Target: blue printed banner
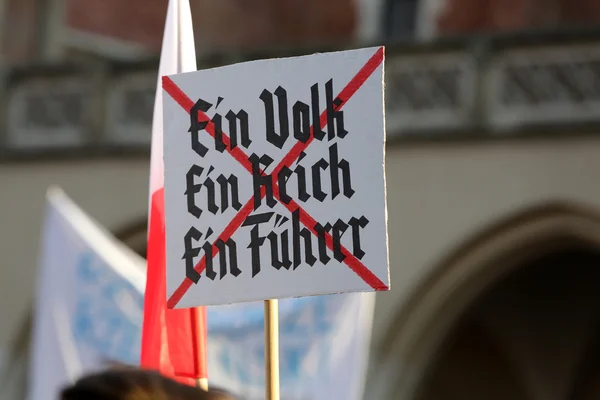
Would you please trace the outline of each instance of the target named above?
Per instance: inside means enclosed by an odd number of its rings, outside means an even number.
[[[362,386],[368,358],[368,349],[373,307],[373,294],[352,293],[340,295],[319,296],[280,300],[280,373],[281,395],[287,400],[322,400],[337,398],[358,400],[362,398]],[[209,379],[211,383],[225,387],[250,400],[264,399],[265,376],[264,371],[264,335],[263,302],[214,307],[210,307],[208,312],[209,328],[208,353]]]
[[[139,359],[143,302],[143,292],[145,284],[145,261],[110,235],[73,203],[64,193],[55,190],[48,193],[46,215],[43,233],[38,286],[34,320],[28,400],[44,400],[54,396],[62,386],[86,373],[106,367],[109,361],[138,365]]]
[[[143,296],[132,283],[125,279],[117,273],[103,260],[92,252],[85,252],[80,257],[76,267],[76,292],[75,305],[72,323],[73,337],[80,352],[93,351],[98,353],[105,359],[132,365],[138,364],[141,344],[141,332],[143,309]]]
[[[44,233],[41,270],[36,310],[29,400],[41,400],[81,374],[105,367],[108,361],[135,365],[139,363],[143,306],[143,290],[145,286],[144,260],[118,243],[91,220],[64,195],[56,193],[50,196]],[[279,307],[280,335],[280,378],[282,398],[286,400],[322,400],[337,399],[358,400],[362,398],[362,386],[367,363],[374,298],[371,293],[354,293],[339,295],[319,296],[280,300]],[[223,387],[249,400],[264,399],[264,327],[263,302],[208,307],[209,334],[208,343],[209,384]]]

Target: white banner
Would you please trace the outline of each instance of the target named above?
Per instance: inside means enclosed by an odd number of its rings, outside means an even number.
[[[32,349],[29,400],[46,400],[63,386],[82,374],[101,368],[113,361],[135,365],[139,363],[143,294],[145,285],[144,260],[117,241],[86,215],[61,192],[55,191],[49,194],[41,255]],[[375,294],[365,293],[348,294],[280,300],[280,372],[282,400],[298,400],[361,399],[367,363]],[[209,333],[208,346],[209,384],[227,389],[247,400],[264,399],[264,365],[263,302],[208,308]]]
[[[50,190],[47,197],[47,207],[39,266],[37,297],[34,318],[28,400],[46,400],[54,397],[58,390],[82,374],[106,366],[107,360],[138,364],[139,360],[145,274],[145,261],[119,242],[81,211],[68,197],[58,190]]]
[[[280,300],[280,372],[281,398],[285,400],[327,400],[334,399],[357,400],[362,399],[368,356],[375,295],[371,293],[352,293],[348,294],[310,297]],[[264,335],[263,302],[208,308],[209,329],[208,352],[209,383],[229,389],[247,400],[264,399]]]

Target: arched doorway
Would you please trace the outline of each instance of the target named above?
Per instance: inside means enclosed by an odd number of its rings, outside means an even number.
[[[511,274],[500,280],[476,300],[460,319],[432,359],[415,398],[419,400],[473,399],[499,400],[503,399],[520,400],[569,400],[598,398],[599,361],[590,362],[589,354],[596,354],[597,333],[596,327],[600,313],[600,252],[596,249],[583,246],[570,246],[535,258],[521,264]]]
[[[402,305],[379,349],[382,363],[374,386],[381,387],[376,392],[379,399],[416,399],[420,400],[478,398],[542,399],[546,400],[580,398],[593,390],[593,381],[599,376],[600,364],[583,360],[583,354],[600,345],[591,340],[600,333],[600,308],[591,307],[600,297],[593,297],[592,288],[600,287],[600,216],[593,211],[576,205],[559,203],[539,206],[514,214],[478,233],[449,255],[422,280],[410,300]],[[555,370],[545,371],[556,362],[561,366]],[[468,383],[472,386],[466,393],[459,390]],[[538,333],[529,336],[522,334],[525,330]],[[551,343],[558,349],[554,353],[548,349]],[[548,289],[553,281],[555,285],[553,295]],[[580,298],[585,292],[588,296],[587,303]],[[489,393],[485,392],[492,387],[499,388]],[[569,326],[559,332],[557,327]]]

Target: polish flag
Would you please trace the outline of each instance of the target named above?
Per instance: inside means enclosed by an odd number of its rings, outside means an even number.
[[[206,371],[206,309],[202,308],[168,310],[166,303],[165,226],[164,191],[163,138],[163,113],[162,106],[163,90],[160,84],[162,76],[172,74],[193,71],[197,69],[193,31],[189,0],[169,0],[162,47],[152,129],[149,222],[147,257],[147,277],[144,306],[144,315],[142,336],[141,367],[157,370],[184,383],[205,385],[207,376]]]

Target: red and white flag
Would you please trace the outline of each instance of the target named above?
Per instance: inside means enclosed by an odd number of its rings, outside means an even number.
[[[189,0],[169,0],[161,55],[152,129],[150,184],[149,228],[147,258],[148,262],[144,309],[141,356],[141,364],[143,368],[154,369],[185,383],[193,384],[197,379],[206,379],[206,312],[204,308],[168,310],[166,303],[165,228],[164,194],[163,135],[163,115],[162,104],[163,92],[160,78],[165,75],[193,71],[197,69],[193,31]]]

